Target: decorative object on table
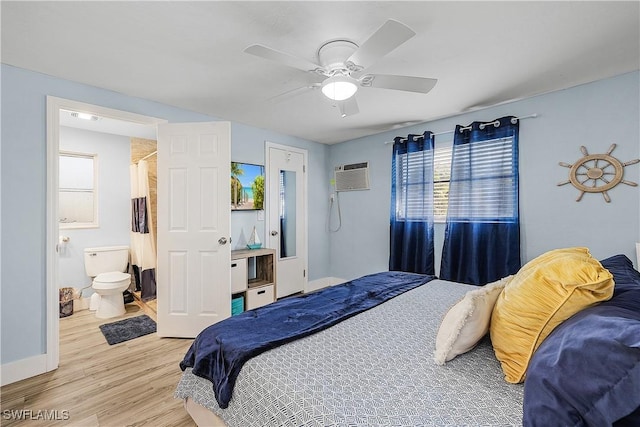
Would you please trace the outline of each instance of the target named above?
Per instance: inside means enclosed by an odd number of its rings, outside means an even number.
[[[106,339],[109,345],[113,345],[156,332],[157,327],[155,321],[145,314],[111,323],[100,325],[99,327]]]
[[[257,231],[255,225],[252,232],[252,233],[247,244],[247,248],[250,249],[258,249],[262,247],[262,244],[258,236]]]
[[[637,183],[629,181],[623,179],[623,173],[624,167],[640,162],[640,159],[634,159],[624,163],[611,155],[617,144],[612,144],[606,154],[589,154],[585,147],[581,145],[580,150],[585,156],[572,165],[564,162],[559,162],[559,165],[570,168],[569,175],[569,180],[558,183],[558,186],[564,185],[570,183],[581,192],[576,201],[580,202],[585,192],[592,193],[600,192],[608,204],[611,200],[607,192],[620,183],[622,183],[632,186],[637,186]]]

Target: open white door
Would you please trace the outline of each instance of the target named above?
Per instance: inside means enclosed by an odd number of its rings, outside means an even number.
[[[193,338],[206,327],[230,316],[231,305],[230,274],[230,122],[212,122],[208,123],[194,123],[160,124],[158,129],[158,263],[156,272],[157,290],[157,336]]]
[[[307,241],[306,162],[307,154],[306,150],[267,143],[267,173],[268,203],[267,207],[268,241],[268,247],[276,250],[277,268],[277,298],[305,291],[308,279],[306,274],[307,264]]]

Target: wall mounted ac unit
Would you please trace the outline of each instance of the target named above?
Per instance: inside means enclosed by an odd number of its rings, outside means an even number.
[[[368,162],[361,162],[363,163],[348,164],[337,166],[335,168],[335,183],[336,191],[369,190],[369,183]]]

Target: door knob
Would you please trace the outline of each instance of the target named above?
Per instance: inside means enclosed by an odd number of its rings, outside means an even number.
[[[226,244],[227,243],[227,239],[225,237],[221,237],[218,241],[219,244],[222,245]]]
[[[276,236],[278,233],[279,232],[274,230],[272,231],[271,232],[271,236]]]

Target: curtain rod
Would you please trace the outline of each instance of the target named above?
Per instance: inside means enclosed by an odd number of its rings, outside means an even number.
[[[149,158],[157,154],[157,150],[145,156],[138,161],[149,159],[147,158]]]
[[[529,115],[519,117],[515,117],[511,119],[512,124],[515,124],[517,121],[530,118],[534,118],[538,117],[538,113],[534,113]],[[494,125],[494,127],[498,127],[500,123],[497,119],[495,122],[483,123],[479,125],[480,129],[484,129],[488,125]],[[456,130],[445,131],[436,133],[432,133],[433,137],[446,134],[454,133]],[[462,131],[471,129],[470,125],[469,127],[463,127],[459,130]],[[385,144],[393,144],[395,141],[386,141]],[[420,135],[415,137],[417,140],[424,137]],[[401,138],[401,141],[406,141],[408,138]]]

